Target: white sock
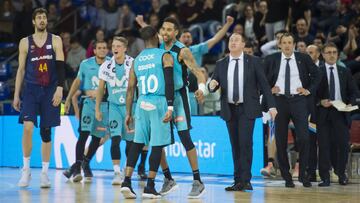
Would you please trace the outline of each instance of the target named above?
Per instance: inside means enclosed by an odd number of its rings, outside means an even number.
[[[23,157],[23,169],[30,169],[30,157]]]
[[[118,165],[113,165],[114,172],[116,173],[120,173],[120,166]]]
[[[48,171],[49,166],[49,162],[42,162],[42,173],[47,173]]]

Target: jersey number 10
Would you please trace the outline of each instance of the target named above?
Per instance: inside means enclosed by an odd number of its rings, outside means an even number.
[[[158,80],[156,76],[152,74],[147,78],[147,80],[145,76],[140,76],[140,78],[139,78],[141,82],[142,90],[141,90],[143,95],[145,95],[147,93],[155,93],[157,91],[158,87]]]

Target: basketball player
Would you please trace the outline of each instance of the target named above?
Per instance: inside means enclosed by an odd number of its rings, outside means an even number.
[[[94,50],[95,56],[84,60],[81,62],[77,77],[72,84],[64,106],[66,113],[68,113],[70,106],[72,97],[79,88],[82,82],[82,90],[85,94],[82,107],[80,122],[81,130],[76,146],[76,162],[67,170],[63,174],[69,179],[72,175],[74,183],[82,180],[81,171],[81,166],[83,170],[85,178],[85,182],[90,182],[93,175],[89,165],[91,159],[99,146],[101,138],[105,136],[106,132],[106,128],[108,124],[107,119],[108,110],[107,106],[107,102],[102,102],[101,106],[101,110],[104,114],[104,119],[100,122],[95,119],[95,103],[96,93],[99,83],[98,74],[100,65],[106,60],[110,60],[106,56],[108,52],[107,43],[104,41],[94,41]],[[92,139],[87,152],[84,156],[84,150],[87,138],[91,133]]]
[[[51,128],[60,125],[60,109],[59,105],[62,99],[65,74],[64,63],[64,56],[61,37],[60,37],[47,32],[47,11],[42,8],[36,8],[32,15],[32,22],[36,32],[32,35],[21,39],[19,46],[19,64],[16,77],[13,106],[15,110],[20,111],[19,122],[24,124],[22,143],[23,157],[23,165],[22,174],[17,186],[26,187],[29,185],[31,177],[30,168],[30,158],[32,147],[32,137],[34,126],[38,127],[37,120],[37,115],[40,115],[40,133],[42,141],[41,151],[42,157],[42,170],[40,178],[40,188],[49,188],[51,184],[48,177],[48,170],[51,151]],[[20,99],[21,86],[23,85],[22,98]]]
[[[120,160],[121,156],[119,147],[121,139],[126,140],[126,156],[127,156],[134,137],[134,133],[127,133],[125,127],[126,105],[125,107],[126,99],[126,94],[128,83],[130,69],[134,59],[131,57],[125,54],[128,44],[127,38],[121,37],[114,37],[112,44],[112,52],[114,56],[111,60],[107,61],[101,65],[99,73],[99,86],[97,91],[96,104],[95,108],[96,112],[96,119],[100,121],[102,120],[102,114],[100,110],[100,104],[103,99],[105,84],[108,92],[109,112],[109,123],[111,139],[111,154],[115,175],[112,184],[117,185],[121,184],[120,167]],[[140,163],[139,169],[143,169],[138,171],[140,178],[146,179],[146,175],[144,169],[144,163]],[[146,151],[145,158],[141,158],[145,163],[147,152],[147,148]]]
[[[146,26],[140,30],[141,37],[145,42],[145,49],[136,57],[133,65],[130,71],[130,77],[127,91],[126,102],[126,127],[129,132],[132,121],[132,109],[135,87],[138,86],[139,96],[135,112],[135,131],[134,142],[131,146],[126,169],[126,175],[121,187],[121,191],[126,199],[132,199],[137,197],[131,186],[131,176],[139,155],[144,145],[148,145],[152,147],[149,163],[150,166],[147,184],[144,188],[143,198],[159,198],[162,196],[156,191],[154,181],[159,167],[162,154],[162,148],[172,143],[172,141],[170,121],[172,117],[174,96],[174,80],[173,59],[170,53],[157,47],[159,41],[156,30],[150,26]]]
[[[173,122],[175,123],[181,141],[184,147],[187,152],[187,156],[193,172],[193,186],[187,198],[199,198],[204,193],[205,189],[204,185],[201,180],[198,164],[196,148],[191,139],[189,130],[191,129],[190,120],[191,116],[188,95],[187,81],[188,75],[187,68],[196,76],[198,83],[198,89],[195,93],[195,96],[200,103],[204,102],[205,83],[206,81],[205,76],[201,71],[196,62],[189,48],[177,40],[176,37],[179,33],[179,22],[173,17],[164,18],[164,21],[160,30],[160,36],[161,40],[160,44],[160,48],[170,51],[174,59],[174,77],[175,93]],[[165,152],[163,149],[162,156],[161,167],[165,177],[163,186],[160,192],[163,196],[178,188],[176,183],[172,178],[166,159]],[[147,26],[140,14],[136,19],[136,20],[141,27]]]

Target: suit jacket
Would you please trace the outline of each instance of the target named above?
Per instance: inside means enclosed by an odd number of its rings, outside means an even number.
[[[299,72],[300,80],[304,88],[310,91],[311,94],[315,95],[316,91],[321,79],[321,75],[319,73],[318,69],[311,59],[309,55],[297,52],[294,52],[296,61],[298,68]],[[273,87],[276,83],[279,73],[281,61],[281,51],[267,56],[265,59],[265,67],[266,75],[268,79],[270,86]]]
[[[350,71],[344,67],[339,65],[337,65],[340,89],[341,98],[345,104],[349,104],[356,105],[356,99],[359,95],[359,91],[353,79]],[[329,99],[329,84],[327,76],[326,68],[325,64],[324,64],[320,66],[320,70],[322,77],[319,88],[318,89],[316,97],[318,102],[319,102],[324,99]],[[328,114],[328,108],[325,108],[321,106],[319,106],[317,114],[317,122],[321,122],[328,120],[326,119]],[[350,124],[351,120],[350,119],[350,112],[344,112],[346,118],[347,124]]]
[[[257,118],[262,116],[261,109],[260,101],[259,97],[261,92],[269,103],[269,107],[275,107],[275,102],[273,97],[271,93],[270,87],[267,83],[263,68],[263,64],[261,60],[257,57],[244,54],[244,60],[243,65],[244,71],[243,94],[243,102],[245,114],[248,118],[253,119]],[[215,70],[211,78],[215,80],[220,84],[213,90],[209,90],[214,93],[218,88],[221,88],[221,109],[220,114],[221,118],[228,122],[231,118],[231,113],[228,98],[228,83],[227,75],[229,63],[229,57],[227,56],[217,61]]]

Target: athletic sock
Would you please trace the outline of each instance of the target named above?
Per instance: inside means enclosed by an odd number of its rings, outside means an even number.
[[[194,170],[193,173],[193,178],[194,180],[198,180],[201,184],[202,182],[200,178],[200,174],[199,170]]]
[[[27,170],[28,169],[30,168],[30,157],[23,157],[23,169]]]
[[[42,162],[42,173],[47,173],[48,171],[49,166],[49,162]]]
[[[163,173],[166,179],[167,178],[169,180],[173,180],[173,179],[170,172],[169,168],[167,168],[163,170]]]

